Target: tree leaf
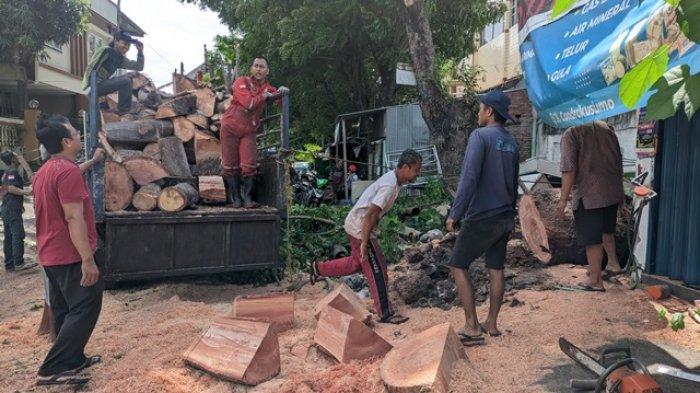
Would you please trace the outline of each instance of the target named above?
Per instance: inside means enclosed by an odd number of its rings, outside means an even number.
[[[638,101],[646,92],[665,72],[668,65],[669,57],[668,53],[669,49],[669,45],[662,45],[653,53],[646,56],[636,65],[624,75],[619,85],[619,97],[624,105],[630,109],[634,108]]]
[[[657,90],[648,100],[646,110],[646,115],[644,121],[659,120],[668,118],[674,115],[679,106],[674,102],[674,97],[684,85],[684,74],[690,71],[688,65],[684,65],[675,67],[667,71],[651,88]]]
[[[690,76],[689,76],[685,82],[685,97],[684,95],[685,111],[687,116],[690,121],[700,106],[700,73]]]
[[[681,25],[683,33],[692,41],[696,43],[700,43],[700,1],[696,0],[679,0],[680,7],[677,11],[678,19]]]
[[[670,320],[672,330],[675,331],[681,330],[685,328],[684,320],[685,316],[683,313],[674,313],[671,318],[671,322]]]
[[[550,18],[552,20],[556,18],[560,15],[567,12],[573,7],[577,0],[555,0]]]
[[[665,2],[673,6],[674,6],[674,7],[679,5],[680,0],[665,0]]]

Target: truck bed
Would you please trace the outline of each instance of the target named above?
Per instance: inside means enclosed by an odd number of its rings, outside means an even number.
[[[273,268],[279,266],[280,216],[277,209],[265,206],[257,209],[236,209],[228,207],[213,207],[197,206],[196,208],[175,213],[129,211],[105,213],[104,271],[106,281],[120,281],[182,275],[203,274]]]

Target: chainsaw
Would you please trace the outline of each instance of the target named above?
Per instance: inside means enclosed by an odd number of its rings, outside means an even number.
[[[563,338],[559,338],[560,349],[572,359],[587,369],[598,375],[598,379],[587,380],[571,379],[571,388],[578,390],[593,390],[597,393],[663,393],[661,387],[651,376],[647,368],[639,361],[631,356],[631,352],[629,347],[605,349],[602,354],[600,360],[596,360],[590,355]]]

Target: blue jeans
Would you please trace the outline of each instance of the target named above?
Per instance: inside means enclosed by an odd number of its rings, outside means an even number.
[[[25,232],[23,226],[22,212],[8,209],[2,209],[2,217],[4,232],[4,241],[3,246],[6,269],[11,269],[17,266],[21,266],[24,262],[24,244]]]

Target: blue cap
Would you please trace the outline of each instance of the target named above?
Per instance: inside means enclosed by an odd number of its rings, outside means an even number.
[[[516,122],[509,114],[509,107],[511,102],[509,98],[503,91],[499,90],[493,90],[484,94],[478,95],[480,102],[492,108],[504,118],[513,122]]]

